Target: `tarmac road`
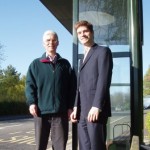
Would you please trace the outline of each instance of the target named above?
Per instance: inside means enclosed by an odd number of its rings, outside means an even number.
[[[13,117],[7,118],[6,119],[1,117],[0,118],[0,150],[33,150],[35,149],[34,132],[34,125],[33,120],[32,118],[28,116],[26,117],[19,116],[16,118],[11,118]],[[125,122],[129,122],[127,121],[130,120],[130,114],[127,112],[118,112],[114,114],[113,113],[113,117],[111,117],[109,122],[108,123],[110,127],[108,133],[110,138],[108,140],[114,138],[113,131],[115,125],[118,124]],[[69,137],[67,146],[66,150],[72,150],[72,125],[70,122],[69,131]],[[115,136],[118,136],[121,132],[122,134],[122,128],[121,128],[118,126],[116,126],[115,131]],[[49,144],[47,150],[52,150],[51,147],[51,142],[49,139]],[[126,125],[125,128],[126,130]]]
[[[8,120],[0,121],[0,150],[33,150],[35,149],[34,132],[34,128],[33,119],[31,118],[26,118],[22,119],[18,118],[20,119]],[[67,150],[71,150],[71,142],[72,144],[71,137],[71,124],[70,127],[69,138],[67,146]],[[51,141],[49,141],[49,144],[47,150],[51,150]]]

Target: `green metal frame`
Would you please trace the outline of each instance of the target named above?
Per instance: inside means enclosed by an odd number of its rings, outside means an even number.
[[[129,21],[130,33],[130,40],[131,58],[131,63],[132,61],[131,68],[131,136],[135,135],[139,136],[139,140],[141,144],[143,141],[143,77],[142,58],[142,46],[143,38],[142,31],[143,33],[142,25],[143,23],[141,19],[142,19],[142,0],[129,0],[129,5],[130,13],[129,17],[130,23]]]
[[[76,33],[74,29],[74,25],[78,20],[78,14],[79,10],[78,12],[79,1],[77,0],[73,0],[73,26],[72,30],[73,36],[73,67],[76,73],[77,76],[78,68],[78,41]],[[77,150],[78,148],[78,141],[77,128],[77,124],[72,124],[72,150]]]

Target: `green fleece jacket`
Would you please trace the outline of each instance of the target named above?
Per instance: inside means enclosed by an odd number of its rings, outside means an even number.
[[[75,96],[76,81],[74,72],[73,71],[69,62],[65,59],[61,58],[59,54],[57,54],[57,60],[54,66],[46,57],[46,53],[44,53],[41,58],[38,58],[33,61],[30,65],[27,73],[26,80],[26,88],[25,92],[27,100],[28,105],[35,104],[37,104],[38,108],[40,114],[59,113],[63,113],[67,112],[68,109],[73,107],[74,100]]]

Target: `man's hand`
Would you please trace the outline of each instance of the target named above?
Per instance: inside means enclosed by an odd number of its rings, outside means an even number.
[[[98,120],[100,112],[100,109],[96,107],[92,107],[89,112],[88,115],[87,120],[90,122],[94,122]]]
[[[30,114],[34,116],[35,117],[37,117],[37,105],[33,104],[29,106],[29,110]]]
[[[78,122],[77,121],[77,107],[74,107],[73,111],[70,116],[71,121],[74,123]]]
[[[72,109],[68,109],[68,118],[70,122],[70,116],[73,111]]]

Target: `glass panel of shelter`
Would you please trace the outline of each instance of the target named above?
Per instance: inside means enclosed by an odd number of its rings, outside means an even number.
[[[130,80],[130,63],[129,40],[129,36],[128,15],[127,0],[88,0],[90,1],[83,0],[79,0],[79,20],[86,20],[92,23],[94,27],[94,36],[96,44],[108,46],[111,50],[113,55],[113,61],[114,65],[113,69],[112,82],[110,90],[111,95],[111,99],[112,117],[109,118],[108,125],[107,140],[114,140],[119,138],[117,137],[124,136],[125,132],[126,136],[130,137]],[[78,52],[79,50],[78,59],[78,67],[80,63],[80,61],[83,56],[83,52],[82,48],[80,44],[78,44]]]

